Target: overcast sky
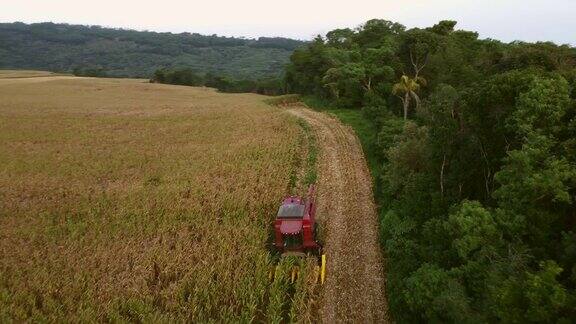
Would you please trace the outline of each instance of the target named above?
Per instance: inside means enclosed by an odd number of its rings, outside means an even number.
[[[0,0],[0,22],[22,21],[27,23],[47,21],[129,28],[143,30],[198,33],[253,37],[264,36],[281,36],[302,39],[310,39],[317,34],[323,34],[332,29],[342,27],[354,27],[371,18],[380,18],[399,22],[409,27],[426,27],[444,19],[458,20],[458,28],[479,31],[481,38],[493,38],[505,41],[521,40],[528,41],[548,40],[576,45],[576,0],[404,0],[400,1],[376,0],[357,0],[349,1],[327,0],[198,0],[89,0]]]

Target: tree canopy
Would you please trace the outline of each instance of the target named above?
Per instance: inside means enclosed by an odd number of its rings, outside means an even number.
[[[372,20],[354,29],[337,29],[295,51],[286,70],[288,90],[327,101],[334,107],[361,110],[377,131],[380,171],[375,179],[381,216],[381,238],[387,259],[387,294],[390,308],[397,322],[574,322],[576,312],[576,49],[566,45],[559,46],[549,42],[532,43],[516,42],[507,44],[490,39],[481,40],[476,32],[457,30],[455,21],[442,21],[432,27],[408,29],[390,21]]]

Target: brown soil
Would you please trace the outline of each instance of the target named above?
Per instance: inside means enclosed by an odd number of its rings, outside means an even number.
[[[319,178],[318,183],[318,217],[325,232],[324,249],[327,260],[327,272],[320,312],[324,323],[343,322],[388,322],[383,258],[378,241],[378,228],[376,207],[373,199],[371,178],[360,143],[352,129],[341,124],[336,118],[301,107],[292,107],[288,111],[292,114],[307,121],[315,131],[320,152],[318,163]]]

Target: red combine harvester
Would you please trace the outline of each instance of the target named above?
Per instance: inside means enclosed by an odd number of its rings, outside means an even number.
[[[322,285],[325,279],[326,257],[322,253],[322,246],[317,242],[316,231],[317,225],[315,220],[316,212],[316,206],[314,197],[315,193],[314,185],[310,185],[306,199],[296,196],[289,196],[284,199],[280,207],[274,223],[274,241],[273,245],[281,257],[288,256],[297,256],[304,257],[310,254],[320,257],[320,265],[315,267],[314,272],[317,280],[319,279]],[[291,283],[298,277],[301,270],[296,266],[291,269]],[[276,267],[270,272],[270,278],[273,279],[277,277]]]
[[[308,192],[308,196],[306,200],[297,196],[289,196],[284,199],[279,209],[274,225],[274,245],[277,251],[283,255],[304,255],[308,253],[312,253],[316,255],[320,255],[321,247],[316,240],[316,221],[315,223],[316,206],[314,197],[315,189],[313,185],[311,185]]]

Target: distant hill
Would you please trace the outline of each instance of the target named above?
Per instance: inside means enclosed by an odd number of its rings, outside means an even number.
[[[239,78],[257,78],[277,76],[282,73],[283,68],[293,50],[303,45],[304,42],[291,39],[261,37],[257,39],[250,39],[183,33],[179,34],[129,30],[77,25],[46,23],[29,24],[17,23],[0,23],[0,68],[9,69],[37,69],[64,72],[70,72],[76,69],[99,69],[111,76],[150,77],[157,68],[190,68],[199,73],[211,73]]]

